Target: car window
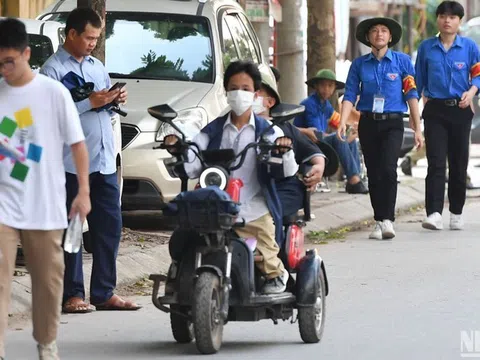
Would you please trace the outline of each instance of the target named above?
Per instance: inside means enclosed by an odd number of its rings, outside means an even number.
[[[112,78],[120,77],[176,80],[213,83],[214,73],[212,38],[208,19],[204,17],[175,14],[123,12],[108,12],[106,20],[106,66]],[[64,23],[66,22],[67,13],[53,14],[49,19]]]
[[[238,60],[239,56],[237,52],[236,46],[233,40],[233,38],[229,28],[224,18],[222,21],[222,38],[224,50],[223,57],[223,64],[225,68],[230,64],[230,62]]]
[[[37,70],[41,68],[41,67],[45,62],[54,52],[53,46],[51,41],[49,37],[42,35],[33,34],[29,34],[29,46],[31,49],[30,65],[33,70]]]
[[[239,13],[239,16],[242,23],[250,39],[250,43],[253,48],[252,50],[256,56],[256,62],[259,63],[261,62],[261,54],[260,47],[256,33],[253,28],[250,22],[247,18],[244,13]]]
[[[251,40],[245,30],[238,18],[236,14],[230,14],[225,16],[226,21],[238,46],[239,55],[242,60],[250,60],[258,63],[258,59],[255,53],[253,43],[252,45]]]

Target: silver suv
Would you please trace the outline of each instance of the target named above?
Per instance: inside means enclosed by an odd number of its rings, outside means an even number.
[[[151,150],[156,141],[160,141],[173,130],[167,125],[162,125],[147,113],[147,108],[154,105],[167,104],[177,111],[179,117],[175,120],[191,137],[210,121],[229,110],[223,85],[223,74],[226,67],[232,60],[245,59],[254,61],[274,78],[264,57],[256,33],[240,5],[232,0],[125,0],[107,2],[106,35],[106,66],[113,81],[126,81],[130,99],[124,109],[129,113],[127,117],[122,119],[122,142],[124,186],[122,200],[123,210],[158,210],[178,193],[180,186],[179,180],[170,177],[164,165],[164,160],[171,156],[164,150]],[[65,22],[68,12],[76,7],[77,0],[61,0],[48,7],[38,18]]]

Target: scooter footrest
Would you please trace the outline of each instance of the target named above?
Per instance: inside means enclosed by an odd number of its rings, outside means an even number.
[[[149,276],[149,280],[156,282],[166,281],[167,277],[165,274],[152,274]]]
[[[158,298],[158,301],[162,304],[176,304],[178,303],[177,296],[173,295],[166,295]]]
[[[295,302],[296,298],[292,293],[288,292],[277,294],[271,294],[267,295],[261,294],[257,294],[251,298],[249,304],[246,306],[254,306],[269,305],[286,304],[290,303]]]

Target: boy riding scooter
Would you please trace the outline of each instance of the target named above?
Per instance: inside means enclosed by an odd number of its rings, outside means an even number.
[[[245,227],[234,229],[241,238],[257,238],[257,250],[264,259],[256,264],[267,280],[261,292],[268,294],[284,293],[289,275],[278,255],[280,250],[277,242],[283,238],[282,217],[282,211],[273,178],[279,176],[257,163],[255,150],[251,149],[246,155],[245,161],[239,169],[234,171],[235,176],[243,181],[243,187],[240,199],[240,209],[239,218],[245,220]],[[214,120],[205,127],[193,140],[200,150],[233,149],[237,155],[249,144],[256,141],[262,128],[266,128],[270,125],[265,119],[256,116],[252,110],[253,103],[262,81],[258,68],[253,62],[238,61],[230,64],[226,70],[224,78],[224,87],[227,93],[227,99],[232,111]],[[284,137],[284,132],[276,125],[265,137],[284,148],[278,151],[282,154],[283,166],[283,172],[280,176],[288,177],[296,174],[298,167],[295,161],[294,152],[289,149],[292,143],[290,139]],[[188,155],[188,161],[185,165],[185,170],[190,178],[198,177],[202,168],[200,161],[190,148]],[[165,144],[172,145],[179,141],[175,135],[165,137]]]

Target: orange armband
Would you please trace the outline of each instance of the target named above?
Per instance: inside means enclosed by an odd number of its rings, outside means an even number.
[[[329,120],[329,125],[334,128],[338,128],[338,127],[340,123],[340,114],[336,111],[334,111],[330,119]]]
[[[470,75],[472,79],[480,75],[480,62],[472,66],[470,70]]]
[[[402,87],[404,94],[406,94],[410,91],[414,89],[416,89],[416,84],[413,76],[411,75],[407,75],[403,80]]]

